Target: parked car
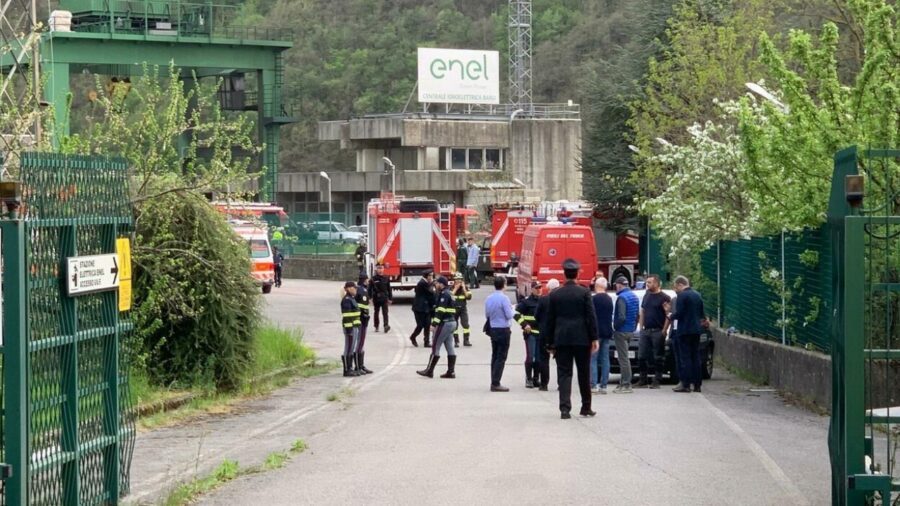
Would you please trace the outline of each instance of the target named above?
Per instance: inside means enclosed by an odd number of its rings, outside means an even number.
[[[711,331],[707,330],[701,337],[700,348],[703,379],[710,379],[713,372],[714,364],[715,342]],[[671,345],[671,341],[667,338],[665,354],[665,369],[662,374],[670,377],[673,381],[678,381],[675,358]],[[633,376],[637,377],[639,373],[639,360],[637,355],[639,347],[639,331],[634,334],[629,344],[629,358],[631,362]],[[610,355],[611,372],[616,374],[620,372],[615,344],[611,342]],[[641,301],[646,290],[634,290],[635,293]],[[664,290],[665,293],[674,298],[676,294],[673,290]],[[616,293],[609,293],[615,303]]]
[[[354,232],[358,232],[362,234],[367,236],[368,234],[368,225],[354,225],[347,228],[349,229],[349,230]]]
[[[343,223],[323,221],[324,222],[313,222],[312,229],[316,234],[317,240],[322,241],[329,241],[347,243],[356,243],[364,239],[363,233],[356,231],[352,231],[346,227]]]

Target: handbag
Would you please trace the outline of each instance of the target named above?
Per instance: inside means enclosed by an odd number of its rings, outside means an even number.
[[[488,335],[490,335],[491,331],[490,319],[486,319],[486,320],[483,326],[483,332]]]

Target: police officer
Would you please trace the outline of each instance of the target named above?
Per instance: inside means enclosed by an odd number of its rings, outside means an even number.
[[[352,281],[347,281],[344,286],[344,296],[341,301],[342,326],[345,340],[344,353],[342,356],[343,370],[343,376],[347,377],[359,375],[354,366],[355,351],[359,335],[359,329],[361,325],[360,310],[355,299],[357,288],[357,284]]]
[[[525,365],[526,383],[526,388],[534,388],[540,386],[540,355],[542,350],[539,325],[536,317],[542,286],[539,281],[533,281],[531,293],[518,304],[515,309],[515,320],[522,328],[526,351]]]
[[[424,347],[430,347],[430,324],[431,314],[434,308],[434,296],[432,284],[433,274],[432,270],[426,270],[416,285],[414,299],[412,307],[416,323],[416,327],[409,339],[414,347],[419,347],[416,339],[420,332],[424,332]]]
[[[457,271],[454,276],[452,292],[456,305],[457,323],[457,332],[454,336],[455,345],[459,348],[459,334],[463,334],[463,345],[468,347],[471,346],[470,339],[470,332],[469,317],[467,309],[467,301],[471,300],[472,296],[471,292],[466,287],[463,274]]]
[[[366,339],[367,329],[370,317],[370,300],[366,286],[369,277],[363,272],[359,277],[355,298],[355,300],[360,311],[360,319],[359,336],[355,350],[356,362],[355,370],[360,374],[370,374],[373,372],[365,367],[365,355],[364,348]]]
[[[589,291],[576,283],[581,264],[572,259],[566,259],[562,265],[567,282],[550,295],[546,327],[551,348],[556,357],[559,388],[559,407],[562,419],[571,419],[571,390],[573,370],[573,360],[577,368],[577,376],[582,403],[580,412],[581,416],[595,416],[596,412],[591,409],[590,370],[590,355],[599,349],[597,322]]]
[[[371,279],[369,285],[369,295],[374,307],[374,330],[378,333],[379,325],[379,319],[380,313],[383,314],[384,328],[385,333],[390,332],[389,319],[389,307],[392,302],[392,291],[390,278],[384,275],[384,265],[380,263],[375,266],[375,274]]]
[[[456,353],[453,338],[456,328],[456,312],[454,299],[449,289],[449,282],[444,276],[440,276],[435,282],[435,288],[438,293],[433,318],[431,323],[434,327],[434,343],[432,347],[432,353],[428,367],[424,370],[416,371],[419,375],[432,378],[434,369],[439,361],[441,345],[445,347],[448,355],[448,370],[440,378],[455,378]]]

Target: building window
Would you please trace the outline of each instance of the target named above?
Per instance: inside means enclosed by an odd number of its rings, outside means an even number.
[[[450,166],[452,170],[465,170],[467,167],[467,149],[450,149],[450,159],[451,161]]]
[[[484,150],[480,149],[471,149],[469,150],[468,165],[469,170],[482,170],[483,168]]]
[[[497,148],[450,148],[446,150],[446,166],[448,166],[453,170],[500,170],[503,168],[504,154],[504,150]]]

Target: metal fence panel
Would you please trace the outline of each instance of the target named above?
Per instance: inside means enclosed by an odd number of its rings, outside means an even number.
[[[5,365],[21,369],[19,377],[6,377],[3,390],[20,388],[27,383],[21,406],[27,414],[27,427],[19,439],[10,437],[10,423],[4,420],[4,453],[24,455],[27,469],[16,468],[8,491],[20,504],[112,504],[127,492],[131,456],[134,443],[134,421],[128,391],[127,344],[132,326],[127,313],[118,313],[117,291],[100,292],[74,298],[66,295],[66,257],[115,253],[116,238],[130,233],[131,215],[126,163],[122,160],[27,152],[22,158],[23,221],[20,228],[24,242],[23,265],[17,266],[24,276],[25,327],[6,334],[8,339],[21,339],[23,348],[20,357],[8,356],[8,347],[4,348]],[[4,236],[4,262],[14,261]],[[4,409],[18,410],[8,398]],[[10,314],[6,303],[3,316]]]

